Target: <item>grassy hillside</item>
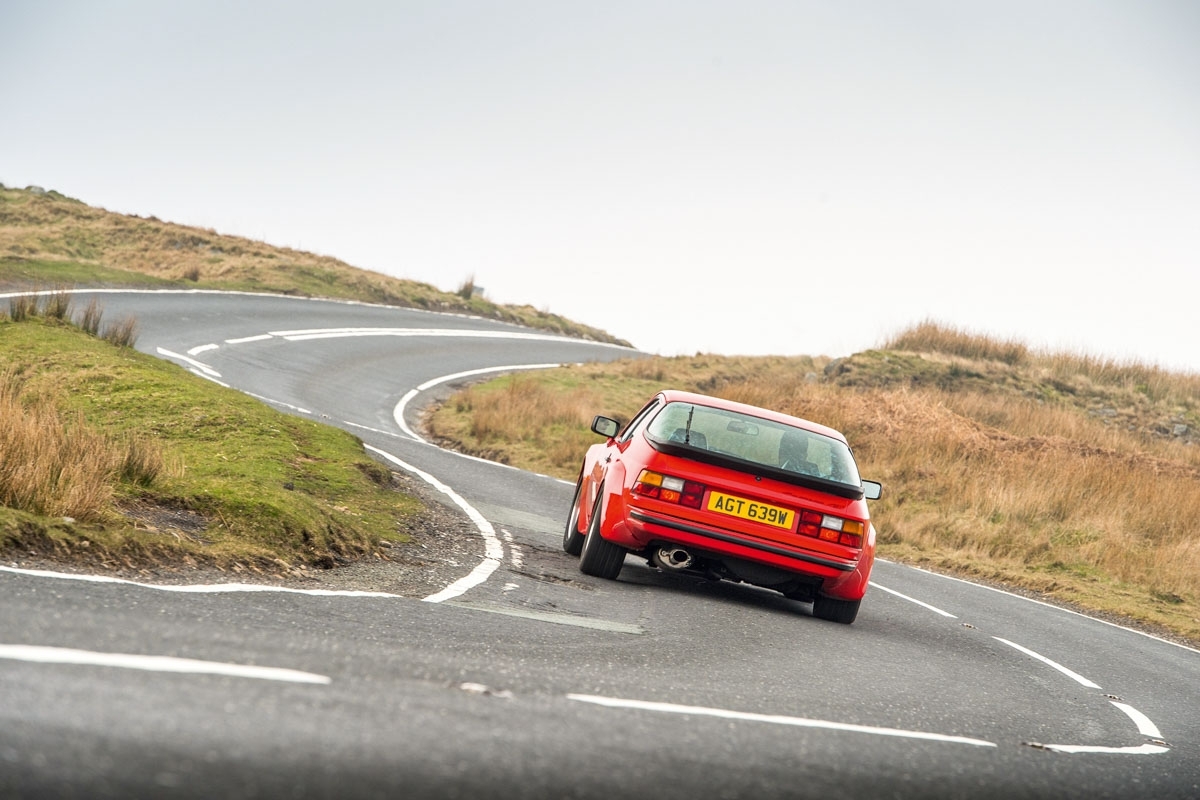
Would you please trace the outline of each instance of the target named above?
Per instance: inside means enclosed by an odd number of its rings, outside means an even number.
[[[1017,342],[1001,342],[928,323],[916,326],[879,348],[844,359],[683,357],[576,366],[502,378],[461,391],[430,418],[432,432],[443,441],[470,452],[575,481],[584,449],[598,439],[586,429],[595,413],[628,419],[654,391],[669,386],[719,395],[826,423],[846,433],[865,476],[884,483],[884,497],[872,505],[883,556],[1039,592],[1092,610],[1123,615],[1200,642],[1200,543],[1194,529],[1200,514],[1200,375],[1175,374],[1149,366],[1062,354],[1035,353]]]
[[[529,306],[498,305],[473,295],[471,281],[465,281],[457,293],[441,291],[428,284],[388,276],[353,267],[333,258],[275,246],[244,238],[221,235],[215,231],[105,211],[58,193],[0,187],[0,288],[98,286],[181,287],[265,292],[353,300],[400,306],[472,314],[582,338],[628,346],[608,333]]]
[[[106,338],[94,336],[69,321],[86,319],[86,312],[50,298],[31,315],[25,307],[16,316],[0,313],[0,555],[50,558],[132,569],[165,564],[207,566],[225,570],[280,573],[296,566],[327,568],[362,556],[382,554],[391,543],[403,541],[422,513],[420,502],[395,490],[390,472],[364,454],[360,441],[340,430],[283,414],[243,394],[199,378],[170,363],[120,345],[123,324],[107,325],[92,312],[91,322]]]

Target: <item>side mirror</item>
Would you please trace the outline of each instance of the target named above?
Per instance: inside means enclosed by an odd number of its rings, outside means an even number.
[[[881,497],[882,487],[880,483],[872,481],[864,480],[863,482],[864,498],[870,500],[876,500]]]
[[[592,431],[607,438],[611,438],[615,437],[621,427],[616,420],[602,416],[596,416],[593,420],[591,426]]]

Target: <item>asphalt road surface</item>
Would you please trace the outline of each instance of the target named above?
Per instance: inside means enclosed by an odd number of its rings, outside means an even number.
[[[424,404],[477,371],[628,356],[629,350],[552,337],[486,320],[373,306],[260,296],[195,293],[112,293],[101,296],[107,319],[130,312],[140,320],[139,348],[278,406],[354,431],[381,461],[426,481],[478,530],[478,558],[436,594],[420,599],[380,594],[183,590],[0,569],[0,795],[7,797],[241,797],[898,798],[1200,798],[1200,652],[1018,596],[887,562],[878,564],[857,622],[850,627],[813,619],[809,606],[751,586],[705,583],[658,573],[631,557],[615,583],[584,576],[558,547],[573,487],[556,480],[445,452],[420,439],[416,414]]]

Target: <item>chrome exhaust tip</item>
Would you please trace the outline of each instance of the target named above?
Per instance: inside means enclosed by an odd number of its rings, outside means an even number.
[[[683,570],[693,566],[694,558],[688,551],[681,547],[659,547],[654,554],[654,561],[659,567],[669,570]]]

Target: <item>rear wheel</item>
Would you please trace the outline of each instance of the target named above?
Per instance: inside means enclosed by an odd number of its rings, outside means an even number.
[[[617,577],[623,566],[626,550],[604,539],[600,533],[603,492],[601,491],[594,506],[587,534],[584,538],[581,553],[580,568],[583,573],[611,580]]]
[[[813,615],[820,619],[845,624],[853,623],[860,607],[861,600],[841,600],[818,595],[813,602]]]
[[[578,531],[582,486],[582,479],[577,484],[568,519],[564,531],[562,550],[570,555],[579,556],[584,543],[584,535]]]

